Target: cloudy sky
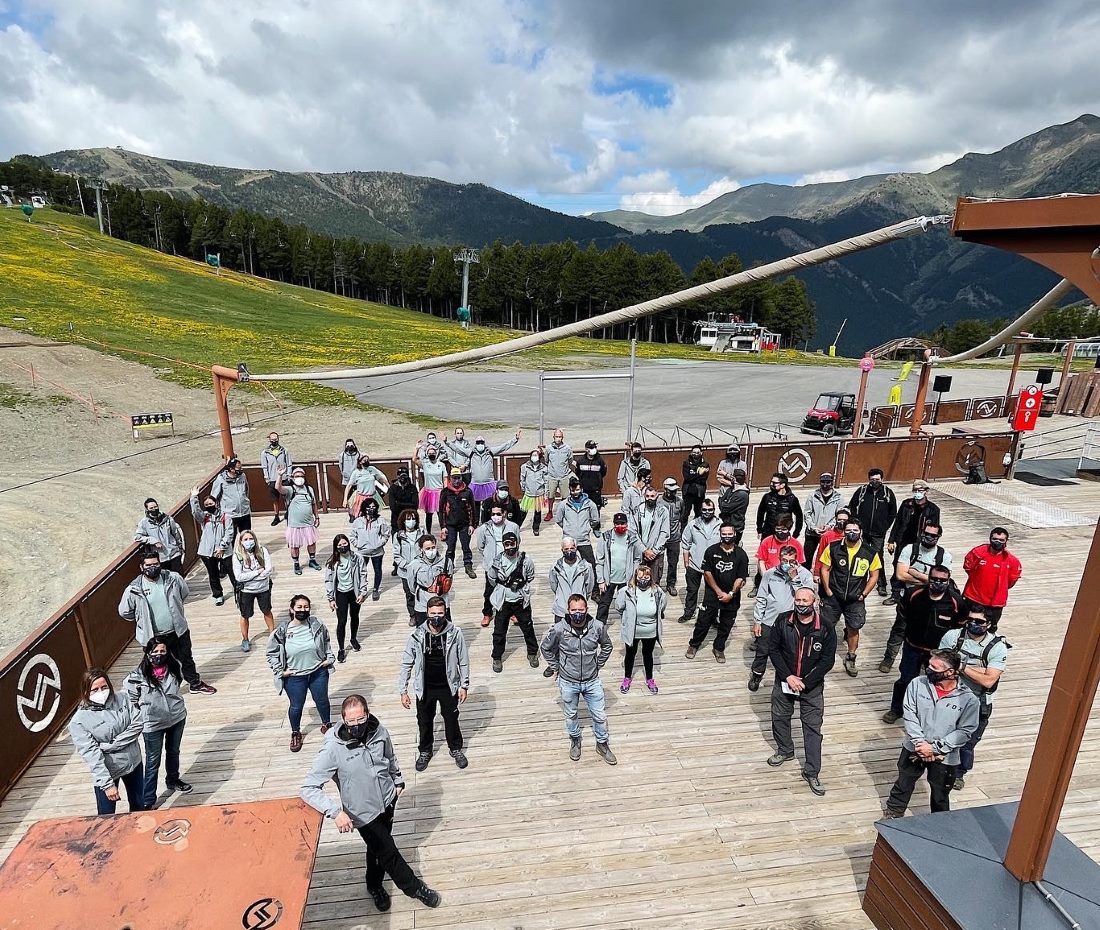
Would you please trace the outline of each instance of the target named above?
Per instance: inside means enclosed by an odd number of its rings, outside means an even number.
[[[993,151],[1024,135],[1100,108],[1100,6],[1071,0],[890,3],[870,0],[762,3],[653,0],[234,0],[0,0],[0,155],[116,145],[154,155],[241,167],[329,171],[376,169],[483,182],[573,214],[618,207],[673,214],[756,180],[804,183],[892,170],[930,170],[968,151]]]

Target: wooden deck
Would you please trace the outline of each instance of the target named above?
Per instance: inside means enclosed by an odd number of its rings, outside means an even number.
[[[398,656],[408,633],[401,591],[387,573],[382,600],[365,608],[364,649],[334,671],[333,706],[348,692],[362,691],[394,736],[409,787],[399,806],[395,831],[410,861],[443,896],[444,905],[433,912],[398,895],[390,914],[378,915],[364,892],[362,841],[324,826],[305,922],[310,929],[444,927],[465,930],[607,928],[793,928],[827,930],[870,927],[859,904],[883,799],[891,786],[902,729],[880,723],[894,677],[876,671],[894,609],[873,606],[861,645],[859,678],[848,678],[838,664],[827,686],[822,800],[814,797],[799,776],[798,762],[770,769],[769,679],[756,695],[747,692],[747,600],[722,667],[705,648],[693,662],[682,657],[690,629],[675,623],[679,602],[675,598],[657,677],[662,693],[653,697],[642,687],[620,696],[621,658],[617,621],[611,628],[617,651],[605,673],[612,743],[621,763],[610,768],[596,754],[586,716],[583,759],[570,763],[554,685],[528,666],[517,630],[500,676],[489,668],[490,631],[479,626],[482,583],[459,576],[455,615],[471,643],[474,681],[462,718],[471,767],[460,773],[443,751],[422,775],[415,773],[415,713],[401,709],[395,691]],[[307,707],[305,751],[291,755],[285,700],[274,693],[263,653],[262,623],[254,628],[254,652],[242,655],[232,603],[214,607],[201,568],[193,577],[189,616],[199,668],[220,693],[190,698],[182,771],[196,791],[173,805],[275,798],[294,794],[321,740],[313,707]],[[952,802],[960,806],[1018,798],[1093,527],[1036,529],[1010,524],[1012,544],[1026,568],[1000,627],[1016,645],[974,773]],[[42,756],[0,806],[0,858],[39,818],[95,812],[88,772],[64,736]],[[1091,855],[1100,859],[1100,729],[1094,724],[1087,733],[1060,828]],[[933,489],[944,513],[945,542],[958,559],[1002,518]],[[284,610],[291,594],[305,590],[327,615],[320,573],[293,576],[279,530],[258,519],[260,535],[277,555],[276,606]],[[1054,506],[1095,517],[1100,507],[1100,483],[1055,487],[1012,486]],[[524,541],[543,580],[561,536],[553,527]],[[537,632],[545,632],[545,580],[535,600]],[[342,514],[324,518],[323,539],[344,528]],[[118,682],[137,662],[133,649],[114,668]],[[926,811],[927,788],[920,786],[913,807]]]

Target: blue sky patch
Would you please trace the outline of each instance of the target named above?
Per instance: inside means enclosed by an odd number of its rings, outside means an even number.
[[[620,72],[610,73],[598,70],[592,84],[594,92],[602,96],[611,96],[627,94],[634,95],[646,108],[663,109],[672,103],[673,89],[672,84],[652,76]]]

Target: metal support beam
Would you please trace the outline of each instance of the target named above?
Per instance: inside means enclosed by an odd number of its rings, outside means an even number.
[[[228,409],[227,397],[230,390],[240,377],[237,371],[220,366],[212,366],[212,373],[216,410],[219,423],[219,431],[222,443],[223,455],[227,460],[235,456],[231,422]]]
[[[1006,411],[1009,400],[1012,396],[1019,369],[1024,343],[1016,341],[1015,346],[1013,360],[1008,384],[1005,397]]]
[[[926,358],[921,367],[910,431],[912,438],[920,435],[924,419],[924,413],[930,381],[933,369],[933,363]]]
[[[539,444],[544,446],[545,412],[545,389],[544,385],[546,381],[601,380],[615,380],[630,379],[631,387],[628,405],[628,432],[631,427],[633,416],[633,388],[635,373],[633,363],[629,372],[600,372],[594,373],[572,372],[539,372]]]

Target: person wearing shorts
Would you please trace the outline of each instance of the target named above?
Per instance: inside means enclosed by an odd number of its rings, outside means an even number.
[[[258,604],[269,634],[274,630],[275,624],[271,606],[272,579],[274,571],[272,558],[267,548],[260,546],[254,533],[250,530],[245,530],[238,535],[234,550],[234,576],[237,580],[236,598],[241,617],[241,651],[250,652],[249,623]]]
[[[843,663],[845,670],[850,677],[857,677],[856,657],[859,641],[859,632],[866,622],[866,598],[875,588],[882,571],[882,562],[873,544],[864,539],[862,524],[853,516],[845,523],[844,538],[831,543],[821,554],[821,616],[835,627],[842,615],[844,619],[844,638],[847,645],[847,653]]]

